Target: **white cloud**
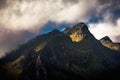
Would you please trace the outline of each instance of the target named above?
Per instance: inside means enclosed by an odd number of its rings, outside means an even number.
[[[81,0],[77,3],[63,3],[64,0],[33,0],[27,0],[19,1],[21,0],[12,1],[8,0],[8,7],[3,10],[0,11],[0,20],[1,18],[0,24],[5,25],[3,26],[10,29],[19,30],[26,30],[35,31],[34,29],[38,30],[40,28],[46,23],[50,20],[54,21],[59,23],[64,22],[70,23],[78,21],[85,21],[87,17],[86,16],[90,8],[91,10],[93,6],[96,1],[96,0],[91,1],[93,2],[89,2],[89,5],[86,5],[88,1],[89,0]]]
[[[89,15],[89,11],[92,9],[94,9],[97,4],[97,2],[98,1],[94,0],[91,2],[89,2],[89,6],[88,4],[87,6],[88,0],[79,0],[78,3],[70,5],[69,3],[69,6],[64,6],[63,9],[53,16],[52,20],[59,23],[63,22],[70,23],[82,21],[84,22],[87,21],[88,17],[89,18],[91,17],[86,15]]]
[[[114,42],[119,42],[120,40],[116,39],[117,36],[120,36],[120,17],[116,22],[116,24],[113,23],[109,21],[107,22],[103,22],[105,21],[101,22],[92,24],[89,24],[89,29],[94,36],[98,39],[100,39],[105,36],[109,36]]]

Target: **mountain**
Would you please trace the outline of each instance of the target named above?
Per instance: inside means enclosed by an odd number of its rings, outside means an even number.
[[[71,28],[68,28],[63,31],[65,34],[69,35],[69,36],[72,40],[74,42],[79,42],[87,36],[88,38],[90,33],[87,27],[84,23],[81,22],[81,23],[75,25]]]
[[[107,36],[106,36],[101,39],[100,40],[101,43],[105,46],[109,48],[120,52],[120,43],[116,43],[112,42],[112,40]]]
[[[17,49],[11,52],[5,57],[0,60],[0,71],[1,79],[6,80],[12,79],[17,80],[75,80],[73,79],[82,80],[94,80],[92,79],[99,80],[105,80],[109,78],[114,77],[114,79],[113,80],[118,78],[117,73],[116,71],[119,70],[120,64],[120,52],[115,50],[110,49],[106,47],[98,40],[92,35],[88,29],[87,25],[82,22],[81,22],[71,27],[73,28],[68,28],[61,32],[57,30],[53,30],[53,31],[46,34],[40,35],[33,39],[22,45]],[[111,43],[110,39],[104,39],[110,41]],[[113,73],[115,74],[113,76],[112,72]]]

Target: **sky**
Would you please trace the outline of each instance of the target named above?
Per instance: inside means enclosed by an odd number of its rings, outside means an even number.
[[[83,22],[87,24],[90,31],[97,39],[99,39],[105,36],[109,36],[114,42],[120,42],[120,1],[118,0],[0,0],[0,57],[4,56],[6,53],[16,48],[17,48],[17,46],[23,43],[36,36],[37,35],[46,33],[54,29],[58,29],[61,30],[67,27],[70,27],[75,24],[81,22]]]

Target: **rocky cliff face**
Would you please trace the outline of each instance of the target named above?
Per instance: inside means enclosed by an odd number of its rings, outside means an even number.
[[[18,55],[8,62],[8,59],[12,58],[12,56],[6,57],[3,59],[0,60],[4,62],[2,65],[2,72],[6,72],[4,71],[11,72],[8,70],[17,67],[15,66],[20,67],[21,71],[20,75],[19,73],[19,79],[18,77],[14,79],[31,80],[72,80],[76,79],[87,80],[91,79],[96,78],[96,79],[102,78],[101,75],[109,73],[113,70],[118,68],[120,64],[120,53],[117,51],[112,50],[102,45],[101,42],[94,38],[94,37],[89,31],[87,27],[88,26],[83,23],[78,23],[80,24],[77,24],[71,28],[67,28],[65,31],[61,32],[57,30],[55,30],[49,33],[42,35],[39,36],[31,40],[23,46],[21,46],[25,48],[22,51],[21,55],[24,56],[21,61],[20,56]],[[9,68],[6,66],[5,65],[9,63],[9,65],[13,65],[12,63],[16,62],[17,61],[17,63],[15,63],[13,67]],[[21,48],[15,51],[17,52],[22,49]],[[20,58],[20,61],[17,60],[19,60]],[[4,75],[7,76],[9,75]],[[12,78],[14,77],[13,75]]]
[[[112,42],[112,40],[107,36],[103,37],[105,38],[100,39],[100,42],[105,46],[113,50],[119,51],[120,53],[120,43],[116,43]]]
[[[64,33],[68,34],[72,40],[74,42],[78,42],[82,40],[86,37],[88,37],[90,33],[88,29],[87,25],[85,25],[85,24],[81,22],[82,23],[77,24],[71,28],[65,30]]]

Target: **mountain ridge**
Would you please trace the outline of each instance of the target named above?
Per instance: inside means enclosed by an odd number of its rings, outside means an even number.
[[[21,47],[17,50],[11,55],[11,54],[7,57],[6,57],[2,60],[0,60],[1,61],[5,62],[3,66],[0,66],[3,70],[2,72],[5,72],[6,75],[5,75],[1,78],[6,79],[4,76],[12,76],[12,79],[19,79],[19,78],[23,80],[36,80],[40,79],[45,80],[62,80],[67,80],[71,79],[73,80],[78,78],[83,80],[85,79],[89,80],[95,78],[98,80],[99,78],[103,78],[100,75],[104,74],[105,73],[103,72],[108,73],[117,68],[118,66],[119,68],[120,60],[120,55],[119,51],[112,50],[106,47],[90,33],[86,25],[82,22],[81,22],[70,28],[66,28],[68,29],[62,32],[61,32],[57,30],[53,30],[53,31],[43,35],[38,36],[25,44],[20,46]],[[22,72],[17,75],[12,74],[12,73],[16,73],[16,71],[20,71]],[[8,66],[8,62],[10,67],[6,66],[6,63]],[[14,71],[11,73],[10,69]],[[100,77],[96,77],[98,76],[100,76]],[[16,55],[19,54],[21,55]],[[21,57],[22,55],[22,59]],[[12,61],[11,59],[12,57]]]

